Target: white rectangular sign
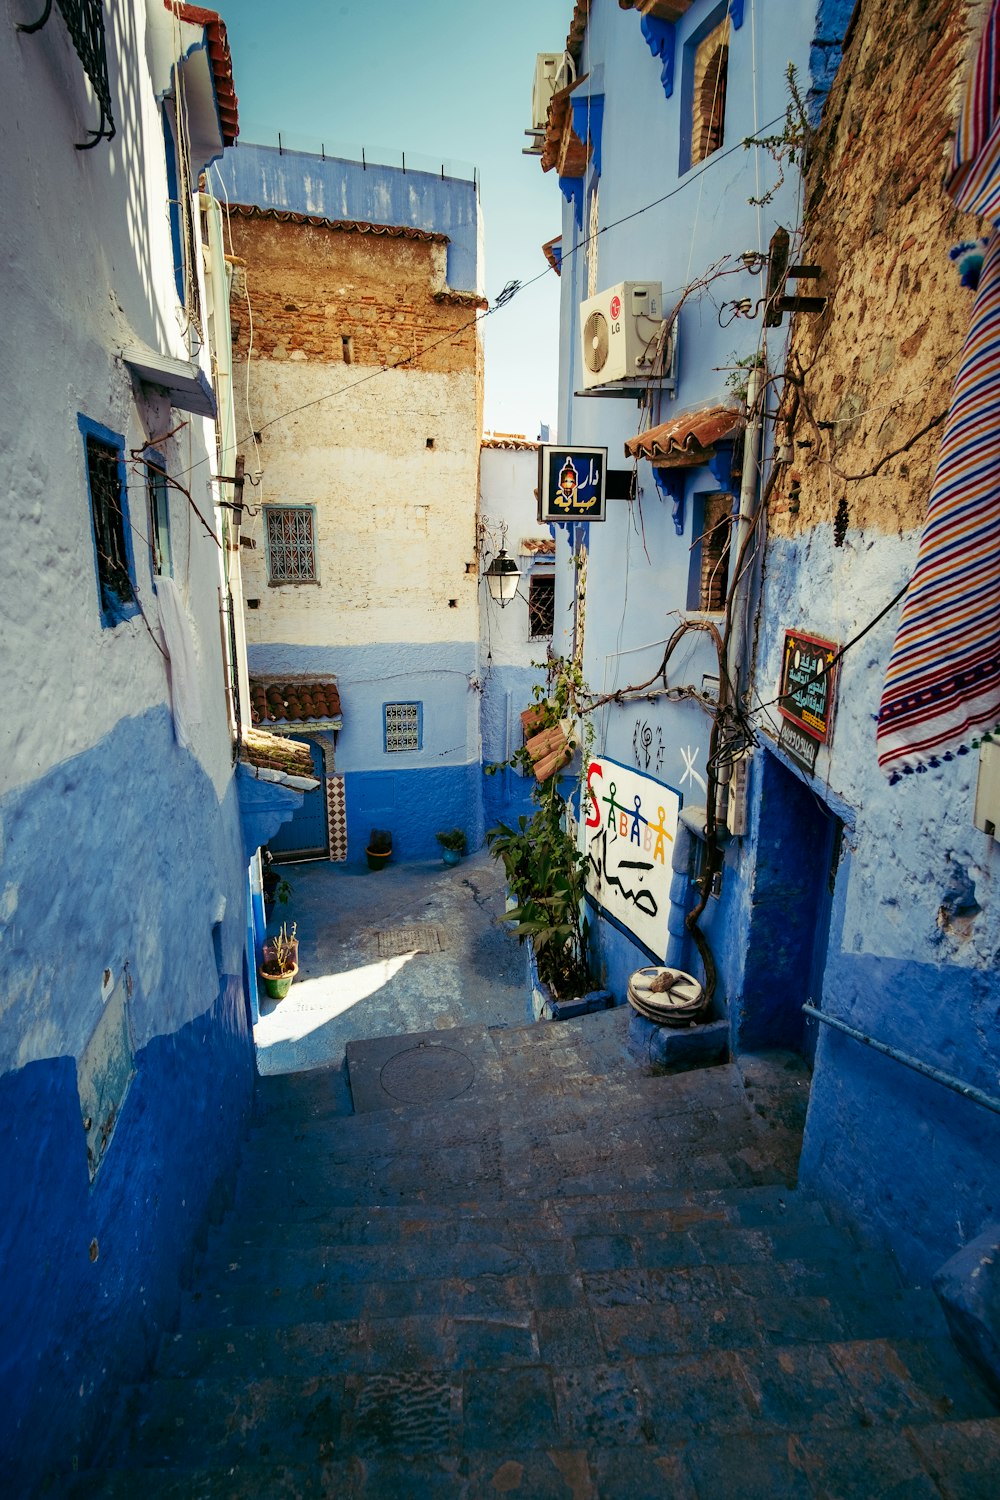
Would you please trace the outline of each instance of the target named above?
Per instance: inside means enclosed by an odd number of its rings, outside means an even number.
[[[583,813],[586,852],[588,857],[587,890],[600,907],[662,962],[666,952],[673,849],[681,803],[680,793],[649,776],[602,757],[593,757],[588,764]]]

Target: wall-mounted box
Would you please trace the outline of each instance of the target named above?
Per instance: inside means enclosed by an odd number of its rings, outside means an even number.
[[[996,839],[1000,826],[1000,743],[988,739],[980,745],[980,760],[975,802],[974,821],[976,827]]]

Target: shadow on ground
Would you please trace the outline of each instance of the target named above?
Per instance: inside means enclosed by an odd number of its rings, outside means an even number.
[[[272,926],[295,921],[299,939],[299,974],[288,996],[279,1003],[262,998],[260,1019],[255,1029],[260,1072],[271,1075],[342,1063],[348,1040],[422,1032],[469,1024],[517,1026],[527,1019],[524,953],[496,920],[504,908],[502,872],[489,855],[480,852],[452,869],[435,862],[395,865],[374,873],[323,862],[283,866],[281,872],[294,888],[288,904],[277,909]]]

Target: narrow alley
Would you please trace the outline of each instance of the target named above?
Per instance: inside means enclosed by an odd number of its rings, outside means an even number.
[[[231,1212],[213,1232],[183,1304],[178,1332],[164,1342],[152,1381],[122,1395],[124,1424],[110,1428],[89,1471],[68,1488],[73,1500],[256,1500],[260,1497],[479,1500],[493,1496],[579,1500],[756,1500],[892,1496],[992,1500],[1000,1454],[1000,1417],[992,1397],[959,1359],[933,1291],[906,1287],[891,1256],[867,1250],[794,1183],[810,1079],[793,1054],[771,1054],[674,1076],[653,1077],[627,1060],[628,1007],[567,1022],[497,1028],[480,1024],[349,1045],[353,1114],[333,1066],[264,1078]]]

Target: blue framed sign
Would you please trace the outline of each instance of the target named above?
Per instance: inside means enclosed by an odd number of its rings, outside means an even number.
[[[562,445],[540,445],[539,453],[538,520],[542,523],[574,521],[605,521],[607,458],[607,447],[574,447]]]

